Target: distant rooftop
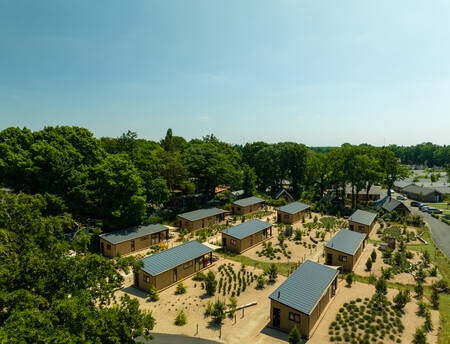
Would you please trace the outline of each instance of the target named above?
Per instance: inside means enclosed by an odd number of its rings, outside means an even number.
[[[212,251],[212,249],[202,244],[195,240],[193,240],[174,247],[154,254],[141,259],[144,264],[142,270],[153,276],[154,276],[183,264],[196,258],[204,255]]]
[[[242,239],[260,231],[273,226],[270,223],[256,219],[239,224],[235,226],[224,229],[222,233],[229,235],[237,239]]]
[[[345,229],[341,229],[325,246],[325,247],[339,251],[350,255],[354,255],[357,250],[360,246],[363,241],[366,237],[366,235],[358,232],[352,231]]]
[[[185,219],[189,221],[194,221],[221,214],[226,213],[228,212],[226,211],[221,209],[215,208],[208,208],[206,209],[201,209],[189,212],[183,213],[178,215],[178,217]]]
[[[147,225],[138,226],[119,230],[114,232],[106,233],[99,235],[102,239],[104,239],[112,244],[116,244],[144,236],[161,232],[169,229],[168,227],[160,224],[149,224]]]
[[[387,196],[380,200],[375,203],[375,208],[377,211],[381,209],[383,209],[389,212],[391,212],[397,208],[399,206],[403,205],[403,203],[401,201],[397,200],[396,199],[389,196]]]
[[[293,202],[291,203],[281,207],[275,209],[289,214],[295,214],[302,211],[309,209],[310,207],[309,205],[299,202]]]
[[[254,196],[246,198],[245,198],[232,202],[236,205],[239,206],[244,207],[260,203],[265,201],[264,199]]]
[[[357,209],[351,216],[350,216],[348,220],[351,221],[369,226],[374,222],[377,215],[376,213],[366,211]]]
[[[287,306],[297,310],[305,314],[310,315],[328,287],[338,274],[338,270],[309,260],[306,260],[303,264],[282,283],[269,297],[271,299],[279,302]]]

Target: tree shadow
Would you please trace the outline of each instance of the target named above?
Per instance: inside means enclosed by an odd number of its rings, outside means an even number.
[[[286,333],[271,327],[269,323],[265,324],[267,325],[259,332],[261,333],[268,336],[278,340],[284,341],[288,342],[288,333]],[[306,341],[302,339],[302,343],[306,343]]]
[[[223,324],[218,322],[213,319],[207,322],[207,326],[205,326],[209,329],[214,330],[220,330],[220,329]]]
[[[213,297],[215,295],[211,295],[207,293],[205,293],[201,295],[198,297],[202,300],[209,299]]]

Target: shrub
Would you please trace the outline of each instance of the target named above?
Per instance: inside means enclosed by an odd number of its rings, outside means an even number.
[[[405,291],[400,290],[393,300],[395,304],[396,309],[401,310],[403,309],[406,304],[410,301],[409,290],[405,290]]]
[[[431,260],[430,255],[428,251],[424,251],[423,256],[423,260],[426,266],[428,266],[429,265]]]
[[[177,285],[176,289],[175,294],[185,294],[187,289],[187,286],[182,283],[184,282],[179,282]]]
[[[213,315],[214,310],[214,306],[212,302],[208,301],[207,308],[206,306],[205,314],[206,316],[210,316]]]
[[[148,294],[148,299],[151,301],[155,302],[159,300],[160,299],[158,290],[157,290],[155,286],[152,286]]]
[[[278,273],[278,268],[276,264],[273,263],[269,265],[269,266],[265,271],[265,273],[268,277],[269,281],[274,281],[277,279]]]
[[[229,314],[231,317],[235,314],[237,306],[237,298],[233,296],[231,296],[230,299],[230,310]]]
[[[261,289],[264,288],[265,284],[266,284],[266,280],[263,274],[260,275],[259,274],[256,280],[257,284],[257,288]]]
[[[221,323],[222,321],[225,317],[225,311],[226,307],[225,302],[224,302],[219,299],[217,299],[213,306],[213,310],[212,315],[213,315],[216,322]]]
[[[376,276],[373,274],[371,274],[368,279],[369,283],[373,285],[375,285],[375,284],[377,280]],[[365,298],[366,301],[368,301],[368,298]]]
[[[175,325],[178,326],[182,326],[186,324],[187,322],[187,317],[183,310],[181,310],[177,315],[175,319]]]
[[[421,315],[425,315],[428,310],[428,304],[425,304],[427,303],[421,301],[421,302],[418,303],[418,307],[419,307],[418,313]]]
[[[427,342],[426,340],[426,336],[423,329],[421,328],[417,328],[413,338],[413,344],[426,344]]]
[[[374,263],[376,260],[377,255],[375,249],[373,249],[373,251],[371,253],[371,259]]]
[[[435,265],[430,271],[430,276],[432,277],[436,277],[437,275],[437,268]]]
[[[369,257],[366,262],[366,265],[367,271],[371,271],[372,267],[372,259]]]
[[[423,326],[424,328],[424,330],[429,331],[433,330],[433,326],[431,318],[431,314],[428,310],[425,314],[425,321]]]
[[[384,296],[387,292],[387,285],[386,280],[382,277],[378,279],[375,284],[376,292],[379,294],[383,294]]]
[[[197,272],[195,276],[194,275],[193,280],[198,281],[204,281],[206,279],[206,275],[201,271]]]
[[[211,271],[209,271],[204,282],[205,284],[205,288],[206,292],[210,295],[214,295],[216,291],[217,285],[217,281],[216,281],[214,273]]]
[[[419,282],[414,288],[415,291],[418,298],[421,299],[423,296],[424,291],[423,284]]]
[[[433,307],[437,308],[439,305],[439,294],[437,288],[436,288],[433,286],[431,297],[431,303]]]
[[[348,275],[347,273],[346,279],[347,285],[350,286],[352,285],[353,281],[353,273],[349,273]]]
[[[288,342],[291,344],[299,344],[302,342],[301,335],[296,325],[294,325],[294,326],[290,332],[288,338]]]

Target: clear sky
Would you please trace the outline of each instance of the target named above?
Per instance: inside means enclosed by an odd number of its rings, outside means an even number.
[[[117,136],[128,130],[136,131],[141,138],[161,139],[169,126],[178,135],[191,139],[213,133],[222,140],[235,143],[263,140],[268,142],[293,141],[315,146],[368,143],[378,145],[392,143],[409,145],[429,141],[439,144],[450,144],[450,0],[347,1],[343,0],[279,1],[248,0],[198,1],[26,0],[0,0],[0,129],[11,126],[27,127],[35,131],[47,125],[76,125],[89,128],[97,136]]]

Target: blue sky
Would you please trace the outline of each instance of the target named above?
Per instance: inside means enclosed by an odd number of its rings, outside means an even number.
[[[11,126],[27,127],[36,131],[47,125],[76,125],[89,128],[97,136],[117,136],[128,130],[136,131],[140,137],[158,140],[170,126],[176,135],[191,138],[213,133],[222,140],[235,143],[263,140],[268,142],[293,141],[315,146],[368,143],[378,145],[392,143],[408,145],[429,141],[439,144],[450,144],[450,1],[443,0],[423,1],[410,0],[384,1],[261,1],[168,1],[0,0],[0,129]]]

